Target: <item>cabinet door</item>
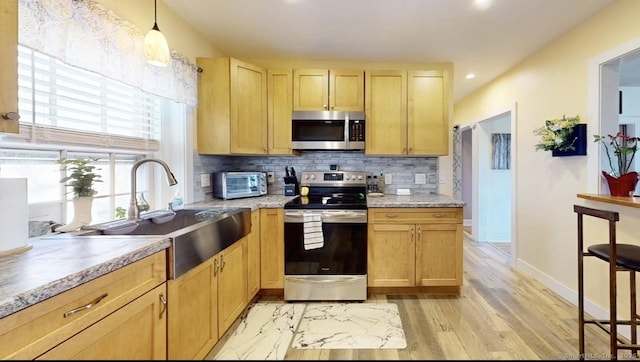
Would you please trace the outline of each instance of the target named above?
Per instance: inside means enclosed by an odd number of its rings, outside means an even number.
[[[407,132],[408,142],[407,154],[412,155],[447,155],[449,151],[449,127],[447,98],[445,90],[446,82],[442,73],[434,71],[408,71],[408,111],[407,120],[408,128]]]
[[[329,92],[328,86],[329,84],[329,72],[325,69],[293,69],[293,111],[300,111],[328,110],[329,104],[328,98]]]
[[[415,285],[415,227],[411,224],[374,224],[368,223],[368,287],[406,287]]]
[[[2,55],[0,58],[0,90],[0,115],[5,113],[18,112],[17,62],[18,24],[18,0],[7,0],[0,2],[0,24],[2,24],[2,32],[0,32],[0,49],[2,49]],[[17,120],[6,120],[0,117],[0,132],[11,133],[19,133],[19,125]]]
[[[260,209],[260,237],[261,241],[260,245],[261,269],[261,289],[280,289],[284,288],[284,216],[283,209]]]
[[[148,360],[167,359],[166,345],[167,329],[167,307],[164,301],[167,294],[165,282],[159,286],[138,298],[49,351],[36,359],[46,359],[67,360],[71,359],[90,360]]]
[[[268,97],[268,154],[273,155],[290,155],[299,153],[292,150],[291,144],[292,140],[291,122],[292,110],[292,98],[293,94],[292,83],[292,70],[269,70],[268,72],[268,89],[267,93]]]
[[[203,70],[198,75],[197,135],[197,149],[199,154],[230,154],[230,112],[229,108],[230,100],[230,79],[229,75],[230,65],[230,58],[196,58],[196,65]]]
[[[168,359],[175,360],[203,359],[217,342],[219,337],[218,332],[218,254],[176,279],[168,281]]]
[[[247,304],[247,271],[246,267],[247,253],[247,238],[246,236],[225,249],[219,254],[220,262],[220,269],[218,283],[218,331],[220,336],[222,336],[244,309]]]
[[[407,71],[379,71],[367,71],[365,77],[366,130],[366,146],[365,153],[369,155],[407,155],[407,130],[406,126],[407,114]]]
[[[329,75],[329,109],[333,111],[364,111],[364,71],[358,70],[330,70]]]
[[[232,58],[230,66],[230,114],[231,120],[230,124],[231,154],[267,154],[267,75],[264,69]]]
[[[251,233],[248,235],[247,246],[247,303],[257,294],[260,289],[260,210],[254,210],[251,214]]]
[[[462,246],[463,232],[461,223],[457,224],[421,224],[417,225],[416,257],[416,285],[421,286],[461,286],[463,277],[462,257]]]

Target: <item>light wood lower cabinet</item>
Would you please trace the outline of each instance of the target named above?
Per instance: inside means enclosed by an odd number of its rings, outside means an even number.
[[[218,327],[219,335],[223,335],[244,309],[248,302],[247,299],[247,238],[246,236],[224,250],[219,254],[220,260],[220,270],[218,284]]]
[[[161,251],[20,311],[0,319],[0,359],[34,359],[38,358],[73,359],[81,358],[131,359],[166,359],[166,324],[167,316],[164,307],[166,272],[166,251]],[[129,345],[135,340],[135,345]]]
[[[402,287],[425,286],[458,287],[462,285],[463,274],[462,257],[462,208],[370,208],[368,226],[368,287]]]
[[[136,299],[119,310],[101,320],[36,359],[73,360],[160,360],[166,359],[166,338],[167,334],[166,321],[166,284],[164,283]]]
[[[248,236],[247,241],[247,302],[251,301],[255,295],[259,292],[261,279],[260,270],[260,210],[254,210],[251,214],[251,232]]]
[[[203,263],[176,279],[168,281],[169,310],[168,321],[168,359],[203,359],[210,351],[247,305],[247,274],[246,267],[247,237],[244,237]]]
[[[169,360],[202,359],[208,353],[218,340],[218,287],[219,259],[216,255],[176,279],[167,281],[168,289],[168,352],[167,356]]]
[[[284,289],[284,212],[282,208],[268,208],[260,210],[260,241],[261,289]]]

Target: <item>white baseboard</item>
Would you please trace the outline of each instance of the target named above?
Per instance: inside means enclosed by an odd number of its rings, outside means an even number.
[[[577,290],[575,291],[532,266],[519,259],[516,262],[516,268],[533,278],[544,285],[564,299],[575,306],[576,306],[576,320],[578,317],[578,312],[577,308],[578,302],[578,297]],[[609,319],[609,310],[602,307],[586,298],[585,297],[584,306],[585,312],[597,319]],[[629,326],[620,326],[620,333],[627,338],[630,338],[630,333]]]

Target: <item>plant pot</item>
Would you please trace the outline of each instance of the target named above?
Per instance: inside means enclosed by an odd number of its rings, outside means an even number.
[[[586,124],[578,124],[574,126],[571,134],[567,139],[571,139],[575,138],[574,146],[574,150],[552,150],[552,157],[575,156],[586,155],[587,145],[587,141]]]
[[[607,181],[609,188],[611,196],[629,197],[631,193],[635,190],[638,180],[638,173],[634,171],[622,175],[616,178],[610,175],[604,171],[601,172]]]
[[[93,196],[85,196],[81,197],[74,197],[73,202],[74,212],[74,216],[72,222],[68,224],[61,227],[55,229],[56,232],[67,232],[74,231],[82,227],[82,226],[89,225],[92,219],[92,210]]]

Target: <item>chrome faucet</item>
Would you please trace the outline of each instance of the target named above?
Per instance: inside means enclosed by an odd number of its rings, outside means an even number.
[[[140,216],[140,210],[138,206],[137,198],[136,181],[137,169],[143,164],[147,162],[155,162],[159,164],[164,168],[169,186],[175,185],[178,183],[175,177],[171,171],[168,165],[163,161],[159,159],[151,158],[145,158],[147,159],[142,159],[134,163],[131,170],[131,194],[130,203],[128,211],[128,220],[139,220]]]

